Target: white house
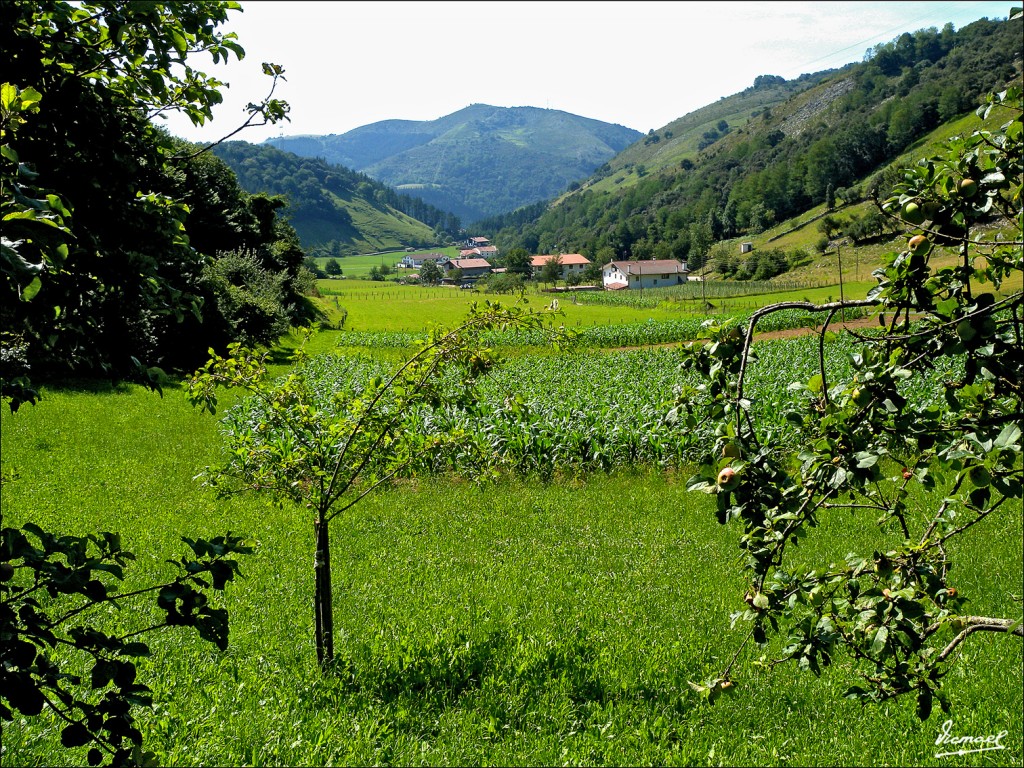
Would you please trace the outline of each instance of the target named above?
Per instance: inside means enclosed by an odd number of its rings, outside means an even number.
[[[487,245],[480,246],[466,249],[461,249],[459,253],[460,258],[492,258],[497,256],[498,250],[497,246]]]
[[[581,274],[591,262],[590,260],[580,254],[568,254],[552,255],[539,255],[531,257],[531,266],[535,275],[539,274],[550,259],[556,258],[560,260],[561,272],[561,279],[566,280],[569,274]]]
[[[632,260],[630,261],[612,261],[605,265],[602,270],[604,287],[608,290],[665,287],[687,282],[689,270],[685,263],[675,260]]]
[[[405,268],[417,269],[422,268],[423,264],[429,261],[433,261],[439,266],[443,266],[444,263],[448,261],[449,257],[440,253],[430,253],[424,254],[408,254],[404,255],[400,263]]]

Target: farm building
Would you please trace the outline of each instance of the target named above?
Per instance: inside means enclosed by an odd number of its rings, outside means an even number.
[[[408,254],[404,255],[400,263],[404,268],[419,269],[428,261],[434,261],[439,267],[448,261],[449,257],[440,253],[428,253],[426,254]]]
[[[561,277],[564,281],[571,273],[581,274],[591,262],[590,260],[580,254],[562,254],[558,255],[539,255],[531,257],[531,266],[536,276],[545,266],[550,259],[555,258],[560,259],[561,273]]]
[[[605,288],[610,290],[664,287],[688,282],[689,269],[685,263],[675,260],[633,260],[631,261],[611,261],[603,267],[603,283]]]
[[[462,278],[467,279],[474,279],[487,274],[491,271],[491,265],[486,259],[478,258],[467,258],[465,259],[456,259],[447,261],[443,266],[446,274],[455,269],[461,270]]]

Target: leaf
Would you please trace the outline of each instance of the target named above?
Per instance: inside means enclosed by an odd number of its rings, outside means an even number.
[[[870,652],[873,654],[880,654],[886,647],[888,636],[888,631],[887,627],[883,625],[877,629],[870,647]]]
[[[1017,447],[1022,434],[1022,428],[1015,422],[1011,422],[1004,427],[996,438],[993,444],[994,448],[1003,449]]]
[[[925,686],[920,691],[918,695],[917,702],[916,713],[919,719],[923,721],[929,718],[932,711],[933,699],[932,691],[929,687]]]
[[[31,301],[39,292],[42,287],[42,283],[39,277],[37,276],[24,288],[21,294],[21,299],[24,301]]]
[[[61,742],[64,747],[71,748],[82,746],[93,739],[87,728],[80,723],[76,722],[68,725],[61,732]]]

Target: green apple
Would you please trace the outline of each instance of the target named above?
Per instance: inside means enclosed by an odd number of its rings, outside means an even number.
[[[925,213],[921,205],[914,201],[906,203],[903,209],[903,218],[908,222],[915,225],[921,224],[925,219]]]

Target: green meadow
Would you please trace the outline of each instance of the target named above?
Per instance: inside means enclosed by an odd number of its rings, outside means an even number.
[[[741,644],[742,626],[730,631],[730,614],[743,606],[735,528],[718,526],[709,496],[685,492],[686,471],[627,468],[557,478],[511,477],[481,487],[464,476],[418,480],[369,497],[333,526],[338,666],[329,676],[317,672],[311,609],[313,540],[308,512],[247,495],[220,500],[195,477],[219,460],[223,442],[218,418],[194,410],[174,383],[161,396],[133,386],[47,389],[40,404],[1,416],[3,471],[10,476],[1,500],[4,519],[15,525],[31,520],[73,534],[113,529],[140,558],[128,571],[126,589],[167,576],[167,559],[181,555],[180,536],[211,537],[230,531],[248,536],[257,551],[241,560],[242,578],[229,587],[230,647],[223,653],[183,631],[163,630],[147,638],[154,655],[140,665],[140,677],[155,690],[155,708],[139,718],[146,742],[161,765],[519,765],[1021,765],[1024,675],[1020,642],[982,632],[963,645],[944,686],[955,708],[921,723],[910,698],[864,708],[841,695],[857,679],[840,660],[818,679],[787,664],[770,670],[758,665],[759,650],[743,651],[734,670],[738,691],[710,706],[689,688],[719,671]],[[962,542],[954,553],[958,582],[981,614],[1022,590],[1021,518],[1019,506],[1002,514],[993,537]],[[61,723],[45,716],[5,726],[3,765],[76,765],[85,755],[60,747]],[[836,511],[807,544],[804,557],[844,557],[849,540],[879,535],[870,521]],[[1001,752],[938,757],[937,737],[946,719],[957,736],[1008,733]],[[123,631],[148,618],[144,605],[139,611],[102,615],[98,620]],[[314,348],[331,351],[341,333],[321,332]],[[910,503],[923,508],[931,499],[912,495]]]

